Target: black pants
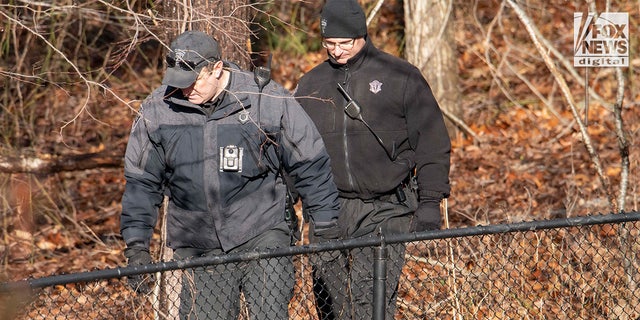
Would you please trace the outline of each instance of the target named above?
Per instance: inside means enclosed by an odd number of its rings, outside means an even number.
[[[183,274],[180,309],[180,319],[237,319],[240,312],[240,293],[244,295],[250,319],[288,319],[288,304],[293,295],[294,277],[294,271],[291,257],[269,258],[229,264],[222,264],[185,270]],[[231,251],[236,252],[289,246],[291,242],[289,232],[284,230],[270,230]],[[175,253],[177,257],[182,258],[197,256],[209,256],[225,254],[219,249],[205,251],[190,249],[177,249]]]
[[[321,253],[313,259],[314,290],[320,319],[371,319],[373,315],[373,268],[374,258],[373,247],[351,249],[341,252],[329,252]],[[417,205],[416,197],[412,192],[406,192],[407,200],[400,204],[394,196],[383,200],[364,201],[359,199],[341,199],[341,216],[338,222],[350,237],[363,237],[374,236],[381,230],[384,234],[405,233],[409,231],[410,223]],[[404,263],[404,257],[405,247],[404,243],[387,245],[388,251],[386,293],[386,319],[393,319],[396,309],[396,303],[398,282]]]

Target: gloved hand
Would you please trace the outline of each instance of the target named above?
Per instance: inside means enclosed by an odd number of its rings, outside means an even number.
[[[146,294],[151,293],[154,282],[154,276],[151,272],[147,274],[143,274],[128,276],[128,283],[130,287],[138,293]],[[129,247],[125,249],[124,254],[128,261],[128,266],[135,266],[146,265],[151,263],[151,257],[149,253],[148,249],[140,247]]]
[[[410,231],[413,232],[418,232],[430,230],[436,230],[440,229],[441,225],[440,204],[440,200],[428,198],[421,200],[417,209],[414,213],[414,216],[411,222]]]
[[[316,239],[316,242],[320,242],[338,239],[342,236],[341,230],[337,223],[337,219],[333,219],[332,221],[328,222],[316,222],[312,220],[310,224],[310,232],[312,236]]]

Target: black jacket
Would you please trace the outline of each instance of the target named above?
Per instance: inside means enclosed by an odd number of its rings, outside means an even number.
[[[341,197],[368,199],[390,193],[407,178],[412,170],[416,169],[420,199],[441,199],[449,195],[450,142],[441,111],[428,84],[417,68],[406,61],[378,50],[368,38],[365,47],[344,65],[338,65],[330,58],[314,68],[300,79],[295,95],[300,103],[313,120],[321,134],[332,162],[333,173]],[[384,144],[385,151],[377,139],[362,122],[349,117],[344,113],[345,97],[338,91],[337,83],[341,83],[361,108],[361,115]]]
[[[157,211],[166,191],[170,194],[167,228],[169,246],[175,249],[182,247],[229,250],[268,230],[284,224],[285,198],[285,186],[278,173],[280,157],[284,169],[292,178],[304,202],[304,208],[315,222],[332,222],[339,214],[338,194],[331,176],[330,162],[321,138],[312,122],[293,97],[280,86],[271,81],[261,96],[251,74],[232,67],[230,83],[224,98],[210,114],[198,105],[194,105],[184,98],[179,90],[164,86],[157,89],[143,102],[138,118],[132,128],[125,156],[125,170],[126,186],[122,201],[121,232],[126,244],[148,246],[157,218]],[[221,164],[226,146],[242,148],[241,170],[226,170]],[[257,105],[259,95],[261,107],[259,118]],[[259,119],[260,127],[255,124]]]

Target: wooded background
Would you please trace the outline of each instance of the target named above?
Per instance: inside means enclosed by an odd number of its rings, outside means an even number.
[[[624,1],[464,0],[361,0],[368,18],[370,36],[378,47],[412,62],[422,70],[447,115],[453,147],[451,175],[452,191],[445,225],[455,227],[553,218],[638,209],[639,180],[637,143],[640,133],[637,38],[640,3]],[[173,35],[192,28],[208,31],[221,42],[225,56],[249,69],[263,64],[271,54],[274,80],[293,90],[300,76],[327,57],[320,44],[318,16],[323,1],[123,1],[40,1],[19,0],[0,3],[0,147],[1,277],[12,280],[123,265],[122,242],[119,233],[120,198],[123,190],[122,159],[129,131],[141,100],[161,82],[165,52]],[[573,68],[573,12],[629,12],[631,43],[629,68],[589,68]]]

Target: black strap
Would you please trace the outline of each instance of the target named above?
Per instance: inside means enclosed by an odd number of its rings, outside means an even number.
[[[350,96],[344,87],[339,83],[337,83],[338,89],[346,99],[347,103],[343,111],[351,118],[355,120],[361,121],[373,135],[376,139],[387,155],[391,161],[395,161],[397,157],[395,144],[394,142],[393,148],[391,153],[389,153],[382,140],[364,119],[362,116],[362,109],[358,103]]]

